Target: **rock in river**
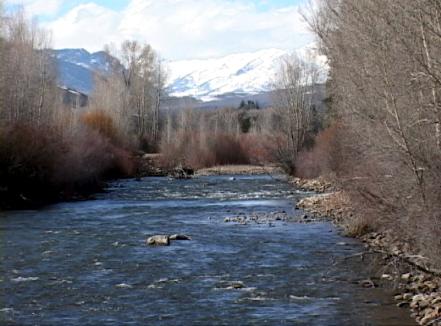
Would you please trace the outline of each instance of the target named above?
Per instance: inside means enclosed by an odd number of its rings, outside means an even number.
[[[170,237],[167,235],[154,235],[156,236],[149,237],[146,242],[147,242],[148,245],[157,246],[169,246],[170,244]]]
[[[245,288],[245,286],[243,282],[239,281],[233,281],[229,287],[226,288],[229,289],[240,289]]]
[[[187,236],[188,235],[178,234],[174,234],[169,237],[169,240],[191,240],[191,237]]]
[[[170,241],[179,240],[191,240],[191,237],[183,234],[174,234],[172,235],[157,235],[149,237],[146,241],[147,245],[158,246],[168,246],[170,245]]]

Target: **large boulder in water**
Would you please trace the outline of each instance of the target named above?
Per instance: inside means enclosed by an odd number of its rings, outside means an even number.
[[[186,235],[180,234],[175,234],[171,235],[156,235],[149,237],[146,241],[147,244],[153,246],[168,246],[170,245],[170,241],[181,240],[191,240],[191,237]]]
[[[153,246],[169,246],[170,244],[170,237],[167,235],[154,235],[156,236],[149,237],[146,241],[147,244]]]

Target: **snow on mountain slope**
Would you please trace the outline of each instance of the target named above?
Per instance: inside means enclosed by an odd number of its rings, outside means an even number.
[[[168,88],[170,94],[177,97],[190,96],[204,100],[209,100],[223,94],[230,93],[253,94],[269,90],[274,79],[276,71],[282,57],[286,56],[287,52],[276,49],[269,49],[251,53],[233,54],[220,58],[201,60],[189,60],[169,62],[168,67],[170,72]]]
[[[281,60],[289,55],[287,51],[276,49],[266,49],[251,53],[232,54],[225,57],[212,59],[200,60],[189,60],[169,62],[168,67],[170,71],[169,76],[168,90],[170,95],[178,97],[191,96],[204,101],[212,100],[221,95],[230,93],[243,94],[256,94],[271,90],[281,63]],[[306,58],[321,67],[325,69],[325,58],[318,55],[316,49],[311,45],[295,51],[300,58]]]

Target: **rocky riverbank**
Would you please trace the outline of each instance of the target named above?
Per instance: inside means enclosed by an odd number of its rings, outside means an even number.
[[[298,188],[305,191],[310,191],[318,193],[324,193],[324,192],[332,190],[332,184],[328,181],[323,178],[313,179],[312,179],[290,178],[289,182]]]
[[[297,186],[308,191],[323,192],[303,199],[296,205],[316,218],[329,219],[343,230],[346,235],[359,238],[370,251],[382,254],[384,262],[384,267],[381,278],[389,282],[396,290],[395,298],[399,307],[411,309],[411,314],[420,325],[441,325],[441,272],[430,266],[430,261],[418,253],[413,251],[409,244],[398,239],[388,232],[373,232],[355,213],[351,208],[350,201],[346,194],[338,191],[322,193],[332,188],[329,183],[322,180],[307,181],[299,179],[293,182]]]

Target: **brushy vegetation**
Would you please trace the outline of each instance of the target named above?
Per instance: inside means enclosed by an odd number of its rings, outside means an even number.
[[[299,153],[295,163],[296,167],[296,176],[302,178],[309,179],[332,174],[338,167],[338,145],[336,136],[337,134],[338,124],[329,127],[319,132],[313,139],[313,144],[311,148],[303,148]]]
[[[205,167],[209,167],[217,165],[240,164],[246,164],[250,163],[250,159],[241,143],[240,137],[228,134],[212,134],[197,132],[185,132],[180,134],[179,140],[168,143],[162,142],[162,158],[165,165],[173,166],[182,165],[191,167],[196,169]]]
[[[119,177],[131,174],[134,168],[130,153],[115,146],[111,142],[96,131],[86,128],[66,136],[48,126],[47,128],[37,128],[30,125],[16,124],[0,129],[0,206],[9,208],[38,205],[57,200],[74,198],[80,194],[85,195],[101,189],[103,180],[112,177]]]
[[[164,165],[171,167],[181,165],[191,167],[195,169],[220,165],[245,164],[262,164],[274,162],[272,153],[273,149],[273,143],[272,120],[276,114],[274,111],[268,110],[263,111],[258,109],[219,109],[214,111],[192,110],[185,110],[178,112],[169,112],[165,119],[161,140],[160,149]]]

